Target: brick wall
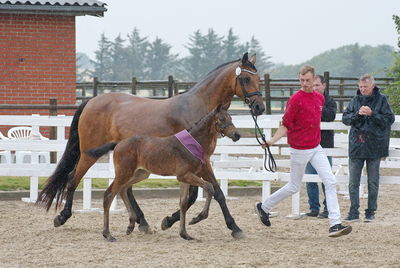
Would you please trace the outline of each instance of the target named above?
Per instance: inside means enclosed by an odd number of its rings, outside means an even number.
[[[75,16],[34,15],[0,14],[0,104],[49,104],[49,98],[57,98],[58,104],[75,104]],[[46,110],[0,110],[0,114],[8,114],[29,115],[33,113],[48,114]],[[74,111],[63,111],[63,114],[71,115]]]

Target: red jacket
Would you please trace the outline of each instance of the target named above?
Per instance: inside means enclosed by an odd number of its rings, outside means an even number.
[[[302,150],[314,148],[320,144],[320,125],[322,109],[324,104],[324,96],[315,91],[309,94],[301,89],[290,98],[287,104],[285,113],[283,117],[283,124],[287,129],[288,144],[293,148]]]

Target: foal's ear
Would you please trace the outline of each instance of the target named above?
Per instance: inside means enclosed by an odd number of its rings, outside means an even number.
[[[251,61],[254,66],[256,63],[256,53],[255,53],[251,56],[250,61],[250,63]]]
[[[248,52],[247,52],[243,55],[242,60],[242,65],[244,65],[248,60]]]

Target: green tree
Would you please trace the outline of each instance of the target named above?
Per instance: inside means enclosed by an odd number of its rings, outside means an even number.
[[[111,47],[112,43],[109,40],[105,35],[103,32],[98,43],[98,50],[95,51],[95,60],[93,61],[92,62],[94,66],[94,70],[93,75],[94,77],[98,77],[99,80],[110,80],[112,75],[112,66],[111,51]]]
[[[127,54],[127,50],[124,46],[124,44],[125,40],[120,37],[122,36],[118,35],[114,40],[112,43],[110,51],[112,63],[111,66],[111,80],[114,81],[120,81],[129,80],[130,78],[130,74],[128,68]]]
[[[247,46],[248,46],[247,52],[248,51],[250,56],[254,54],[256,54],[256,66],[258,70],[260,75],[269,72],[269,71],[273,65],[271,61],[269,60],[271,57],[266,55],[259,41],[253,36],[252,37],[249,44],[248,42]]]
[[[146,79],[157,80],[165,80],[169,74],[172,74],[171,71],[173,68],[175,60],[179,55],[170,53],[171,45],[164,43],[162,39],[157,37],[149,46],[146,59],[146,68],[147,72]]]
[[[393,65],[390,68],[387,73],[389,77],[393,77],[394,81],[390,86],[386,88],[384,92],[388,96],[389,102],[391,106],[395,113],[396,114],[400,114],[400,17],[396,15],[393,15],[393,19],[396,26],[396,29],[399,36],[398,37],[398,41],[397,45],[399,50],[395,52],[394,53],[395,60]]]
[[[243,46],[239,44],[239,37],[233,33],[233,32],[232,28],[230,28],[226,37],[222,42],[222,47],[223,51],[221,56],[223,60],[223,62],[227,62],[238,59],[243,55],[246,51],[243,50]]]
[[[144,79],[146,76],[146,59],[149,46],[149,42],[147,41],[147,37],[141,37],[139,30],[135,27],[130,35],[128,33],[128,45],[126,50],[127,52],[127,67],[130,73],[129,75],[131,79],[131,77],[136,77],[139,79]]]
[[[202,63],[204,56],[203,52],[204,42],[204,38],[198,29],[194,34],[189,36],[189,43],[185,46],[189,51],[189,56],[185,57],[182,61],[181,75],[182,75],[184,79],[188,79],[194,81],[198,81],[201,76]]]
[[[359,44],[357,43],[356,43],[352,46],[351,51],[349,57],[349,65],[348,67],[346,76],[354,76],[359,77],[364,74],[366,73],[366,62],[363,57],[363,52],[360,48]]]

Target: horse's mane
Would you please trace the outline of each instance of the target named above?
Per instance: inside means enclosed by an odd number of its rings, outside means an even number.
[[[199,127],[203,126],[204,122],[208,122],[206,121],[210,118],[209,117],[214,115],[215,113],[216,108],[215,108],[208,113],[202,117],[197,121],[189,128],[186,130],[189,132],[193,130],[198,126]]]

